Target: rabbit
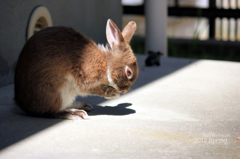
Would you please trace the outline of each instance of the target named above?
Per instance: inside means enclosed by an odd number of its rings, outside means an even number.
[[[161,65],[160,61],[160,57],[164,54],[159,51],[158,52],[148,51],[149,56],[146,58],[145,62],[146,66],[151,66],[155,65],[160,66]]]
[[[104,97],[110,99],[119,97],[121,93],[126,93],[137,78],[138,74],[138,67],[137,60],[129,44],[131,39],[135,32],[137,26],[134,21],[129,22],[121,32],[112,20],[108,19],[106,27],[106,35],[108,43],[105,46],[101,44],[97,45],[94,41],[72,28],[60,26],[46,28],[33,35],[25,44],[19,56],[16,66],[14,80],[15,101],[18,106],[25,111],[33,115],[51,117],[70,119],[88,119],[89,117],[86,111],[94,109],[89,103],[75,102],[76,96],[83,96],[94,95]]]

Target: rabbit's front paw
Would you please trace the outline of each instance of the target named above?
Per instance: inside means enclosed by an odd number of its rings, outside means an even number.
[[[120,93],[114,88],[110,86],[107,86],[105,90],[104,89],[105,95],[103,96],[107,99],[109,99],[118,98],[120,95]]]
[[[82,109],[88,112],[92,111],[93,110],[95,109],[90,105],[91,104],[80,102],[75,102],[69,107],[71,108]]]

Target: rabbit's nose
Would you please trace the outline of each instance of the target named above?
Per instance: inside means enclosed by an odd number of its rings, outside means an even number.
[[[128,92],[125,90],[122,91],[123,94]]]

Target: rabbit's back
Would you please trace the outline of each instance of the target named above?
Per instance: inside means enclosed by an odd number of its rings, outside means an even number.
[[[24,109],[31,112],[39,112],[52,114],[60,109],[62,103],[58,89],[62,88],[65,81],[64,77],[68,74],[72,73],[75,69],[80,70],[82,66],[78,64],[84,61],[86,47],[94,45],[94,42],[85,36],[71,28],[63,27],[51,27],[43,30],[37,33],[32,37],[28,41],[23,48],[19,56],[15,71],[15,99],[18,105]],[[77,64],[79,68],[75,68]]]
[[[18,61],[18,63],[25,62],[31,66],[37,63],[37,65],[41,64],[43,62],[47,63],[48,62],[54,63],[56,62],[60,62],[60,60],[65,59],[62,61],[72,60],[77,57],[81,55],[82,51],[87,44],[90,44],[94,42],[88,38],[87,37],[71,28],[63,27],[51,27],[43,30],[37,33],[32,37],[30,38],[23,48],[20,54]]]

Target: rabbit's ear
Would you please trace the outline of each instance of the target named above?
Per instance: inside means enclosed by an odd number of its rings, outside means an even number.
[[[116,25],[110,18],[107,22],[106,30],[106,34],[108,42],[109,43],[111,48],[113,48],[113,46],[119,46],[121,42],[125,41],[124,40],[121,32]]]
[[[123,37],[125,41],[125,42],[130,43],[131,40],[133,35],[134,35],[135,32],[137,27],[135,22],[133,21],[132,21],[128,23],[125,27],[122,32]]]

